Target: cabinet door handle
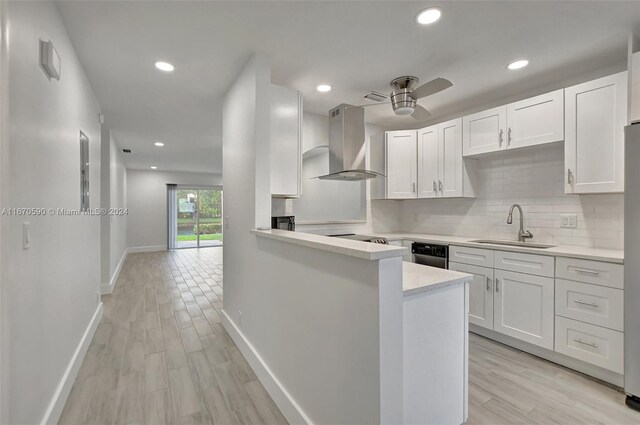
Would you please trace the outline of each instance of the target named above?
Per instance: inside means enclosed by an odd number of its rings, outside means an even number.
[[[595,308],[599,307],[599,305],[595,303],[592,303],[579,300],[574,300],[573,302],[577,304],[582,305],[589,306]]]
[[[500,291],[499,280],[498,278],[495,279],[496,287],[496,293],[498,293]]]
[[[510,146],[511,141],[512,137],[511,135],[512,131],[512,130],[509,126],[508,130],[507,145],[508,146]]]
[[[440,192],[443,192],[443,185],[442,180],[439,180],[439,188]]]
[[[438,191],[437,184],[435,180],[433,180],[433,191],[436,192]]]
[[[416,184],[414,181],[412,184],[412,193],[415,193],[416,191]]]
[[[595,343],[590,343],[583,341],[580,339],[572,339],[576,342],[585,345],[595,348],[598,348],[598,345]]]
[[[567,184],[571,184],[572,180],[572,173],[570,169],[567,169]]]
[[[503,139],[503,129],[500,129],[499,134],[499,147],[503,146],[502,145]]]
[[[580,273],[584,273],[596,276],[600,276],[600,272],[598,271],[590,270],[586,269],[574,268],[574,271]]]
[[[487,276],[486,289],[487,291],[491,291],[491,281],[490,277]]]

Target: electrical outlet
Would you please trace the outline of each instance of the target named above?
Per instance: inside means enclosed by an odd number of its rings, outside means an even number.
[[[561,219],[561,226],[559,227],[566,228],[576,228],[577,226],[577,215],[575,214],[562,214],[560,215]]]

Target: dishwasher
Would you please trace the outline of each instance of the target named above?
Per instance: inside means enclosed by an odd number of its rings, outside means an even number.
[[[449,246],[447,245],[413,242],[411,251],[413,256],[413,263],[444,269],[448,269],[448,262]]]

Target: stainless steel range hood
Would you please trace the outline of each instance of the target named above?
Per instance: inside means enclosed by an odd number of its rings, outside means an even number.
[[[355,181],[368,179],[380,176],[385,177],[383,174],[365,169],[365,137],[364,108],[345,104],[342,104],[329,111],[329,174],[317,177],[323,180],[332,180]]]

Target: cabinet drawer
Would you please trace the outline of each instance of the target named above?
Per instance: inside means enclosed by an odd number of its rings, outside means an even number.
[[[556,277],[615,288],[623,289],[623,266],[619,264],[608,263],[596,261],[560,257],[557,259],[556,272]]]
[[[449,255],[449,261],[458,263],[474,265],[493,268],[494,258],[494,252],[490,250],[476,248],[455,246],[450,246]]]
[[[615,372],[621,374],[623,373],[624,333],[573,320],[556,316],[555,345],[555,351]]]
[[[605,287],[560,279],[556,279],[555,309],[556,315],[581,321],[623,332],[624,317],[623,312],[623,290]]]
[[[495,251],[494,267],[498,269],[530,274],[541,276],[550,277],[554,277],[554,257],[540,255],[519,253],[502,251]]]

